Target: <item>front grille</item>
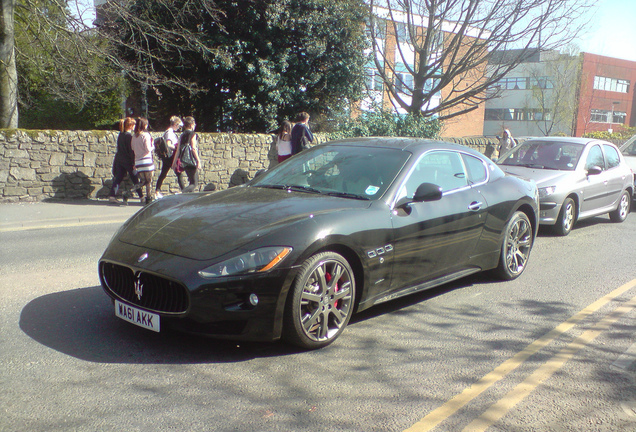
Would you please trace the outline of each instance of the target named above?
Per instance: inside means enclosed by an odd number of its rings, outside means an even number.
[[[189,301],[187,289],[181,284],[143,271],[135,273],[128,267],[106,262],[100,262],[100,273],[106,289],[119,298],[131,304],[151,311],[163,313],[183,313],[188,309]]]

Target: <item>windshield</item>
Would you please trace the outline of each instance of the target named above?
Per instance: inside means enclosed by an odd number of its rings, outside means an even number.
[[[636,140],[629,140],[633,142],[630,143],[629,141],[624,144],[620,149],[623,155],[628,156],[636,156]]]
[[[397,149],[323,144],[298,154],[253,180],[250,184],[251,187],[263,187],[287,189],[300,192],[317,193],[354,199],[372,200],[379,199],[393,181],[411,154]]]
[[[516,147],[509,152],[504,154],[498,161],[498,165],[509,166],[521,166],[531,168],[574,171],[585,146],[582,144],[557,141],[541,140],[530,140]]]

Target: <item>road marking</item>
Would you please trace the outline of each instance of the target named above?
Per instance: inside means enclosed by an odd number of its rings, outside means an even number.
[[[631,347],[616,360],[611,366],[620,369],[625,370],[630,367],[632,363],[636,362],[636,342]]]
[[[55,228],[62,228],[97,225],[108,224],[122,224],[129,218],[118,218],[118,219],[87,221],[64,222],[56,223],[49,223],[45,222],[41,224],[37,224],[0,228],[0,233],[7,232],[15,232],[31,230],[35,230]]]
[[[620,306],[593,326],[590,330],[586,331],[540,367],[520,384],[485,411],[481,416],[473,420],[462,432],[483,432],[504,416],[518,403],[526,397],[543,382],[549,378],[579,351],[590,343],[599,335],[606,330],[623,315],[636,307],[636,296],[628,302]]]
[[[636,278],[594,302],[535,341],[514,356],[503,363],[459,394],[449,400],[441,406],[431,412],[404,432],[424,432],[429,431],[454,414],[497,382],[513,371],[522,364],[530,357],[561,335],[565,333],[581,321],[614,299],[636,286]]]

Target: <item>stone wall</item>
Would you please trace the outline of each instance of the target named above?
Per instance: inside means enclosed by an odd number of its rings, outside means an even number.
[[[105,131],[72,131],[0,130],[0,202],[41,201],[46,199],[107,198],[112,179],[111,169],[116,147],[117,132]],[[212,185],[218,190],[241,184],[252,178],[258,170],[272,168],[277,162],[274,136],[266,134],[240,134],[198,133],[200,157],[202,161],[202,168],[199,172],[200,189]],[[452,141],[467,145],[487,154],[493,143],[485,138],[453,139]],[[180,190],[172,170],[164,182],[162,191],[174,193]],[[131,187],[131,183],[126,179],[125,187]],[[155,182],[159,171],[155,171]],[[322,137],[316,137],[319,143]]]
[[[112,164],[116,148],[117,132],[93,131],[68,131],[0,130],[0,202],[37,201],[52,198],[62,199],[73,198],[107,198],[112,180]],[[211,184],[220,189],[243,183],[261,169],[267,169],[276,164],[277,159],[273,136],[265,134],[257,135],[199,133],[199,151],[202,162],[202,168],[199,173],[199,182],[201,189]],[[162,190],[173,193],[179,191],[175,174],[171,171],[165,181]],[[133,185],[127,180],[126,187]],[[155,182],[159,171],[155,171]],[[156,161],[158,169],[161,162]]]

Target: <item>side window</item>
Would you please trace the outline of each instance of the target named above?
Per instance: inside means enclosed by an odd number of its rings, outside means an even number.
[[[603,150],[604,150],[607,162],[607,168],[610,169],[615,167],[619,165],[620,163],[620,158],[618,152],[614,147],[604,144],[603,146]]]
[[[603,156],[600,145],[594,145],[591,149],[587,157],[585,168],[588,169],[594,166],[598,166],[605,170],[605,165]]]
[[[471,184],[475,184],[483,182],[487,179],[487,168],[480,159],[469,155],[463,154],[462,157],[466,166],[468,173],[468,179]]]
[[[455,152],[447,151],[435,151],[427,154],[419,160],[406,183],[406,196],[412,197],[415,191],[419,185],[426,182],[435,184],[439,186],[445,191],[467,186],[468,180],[460,154]]]

